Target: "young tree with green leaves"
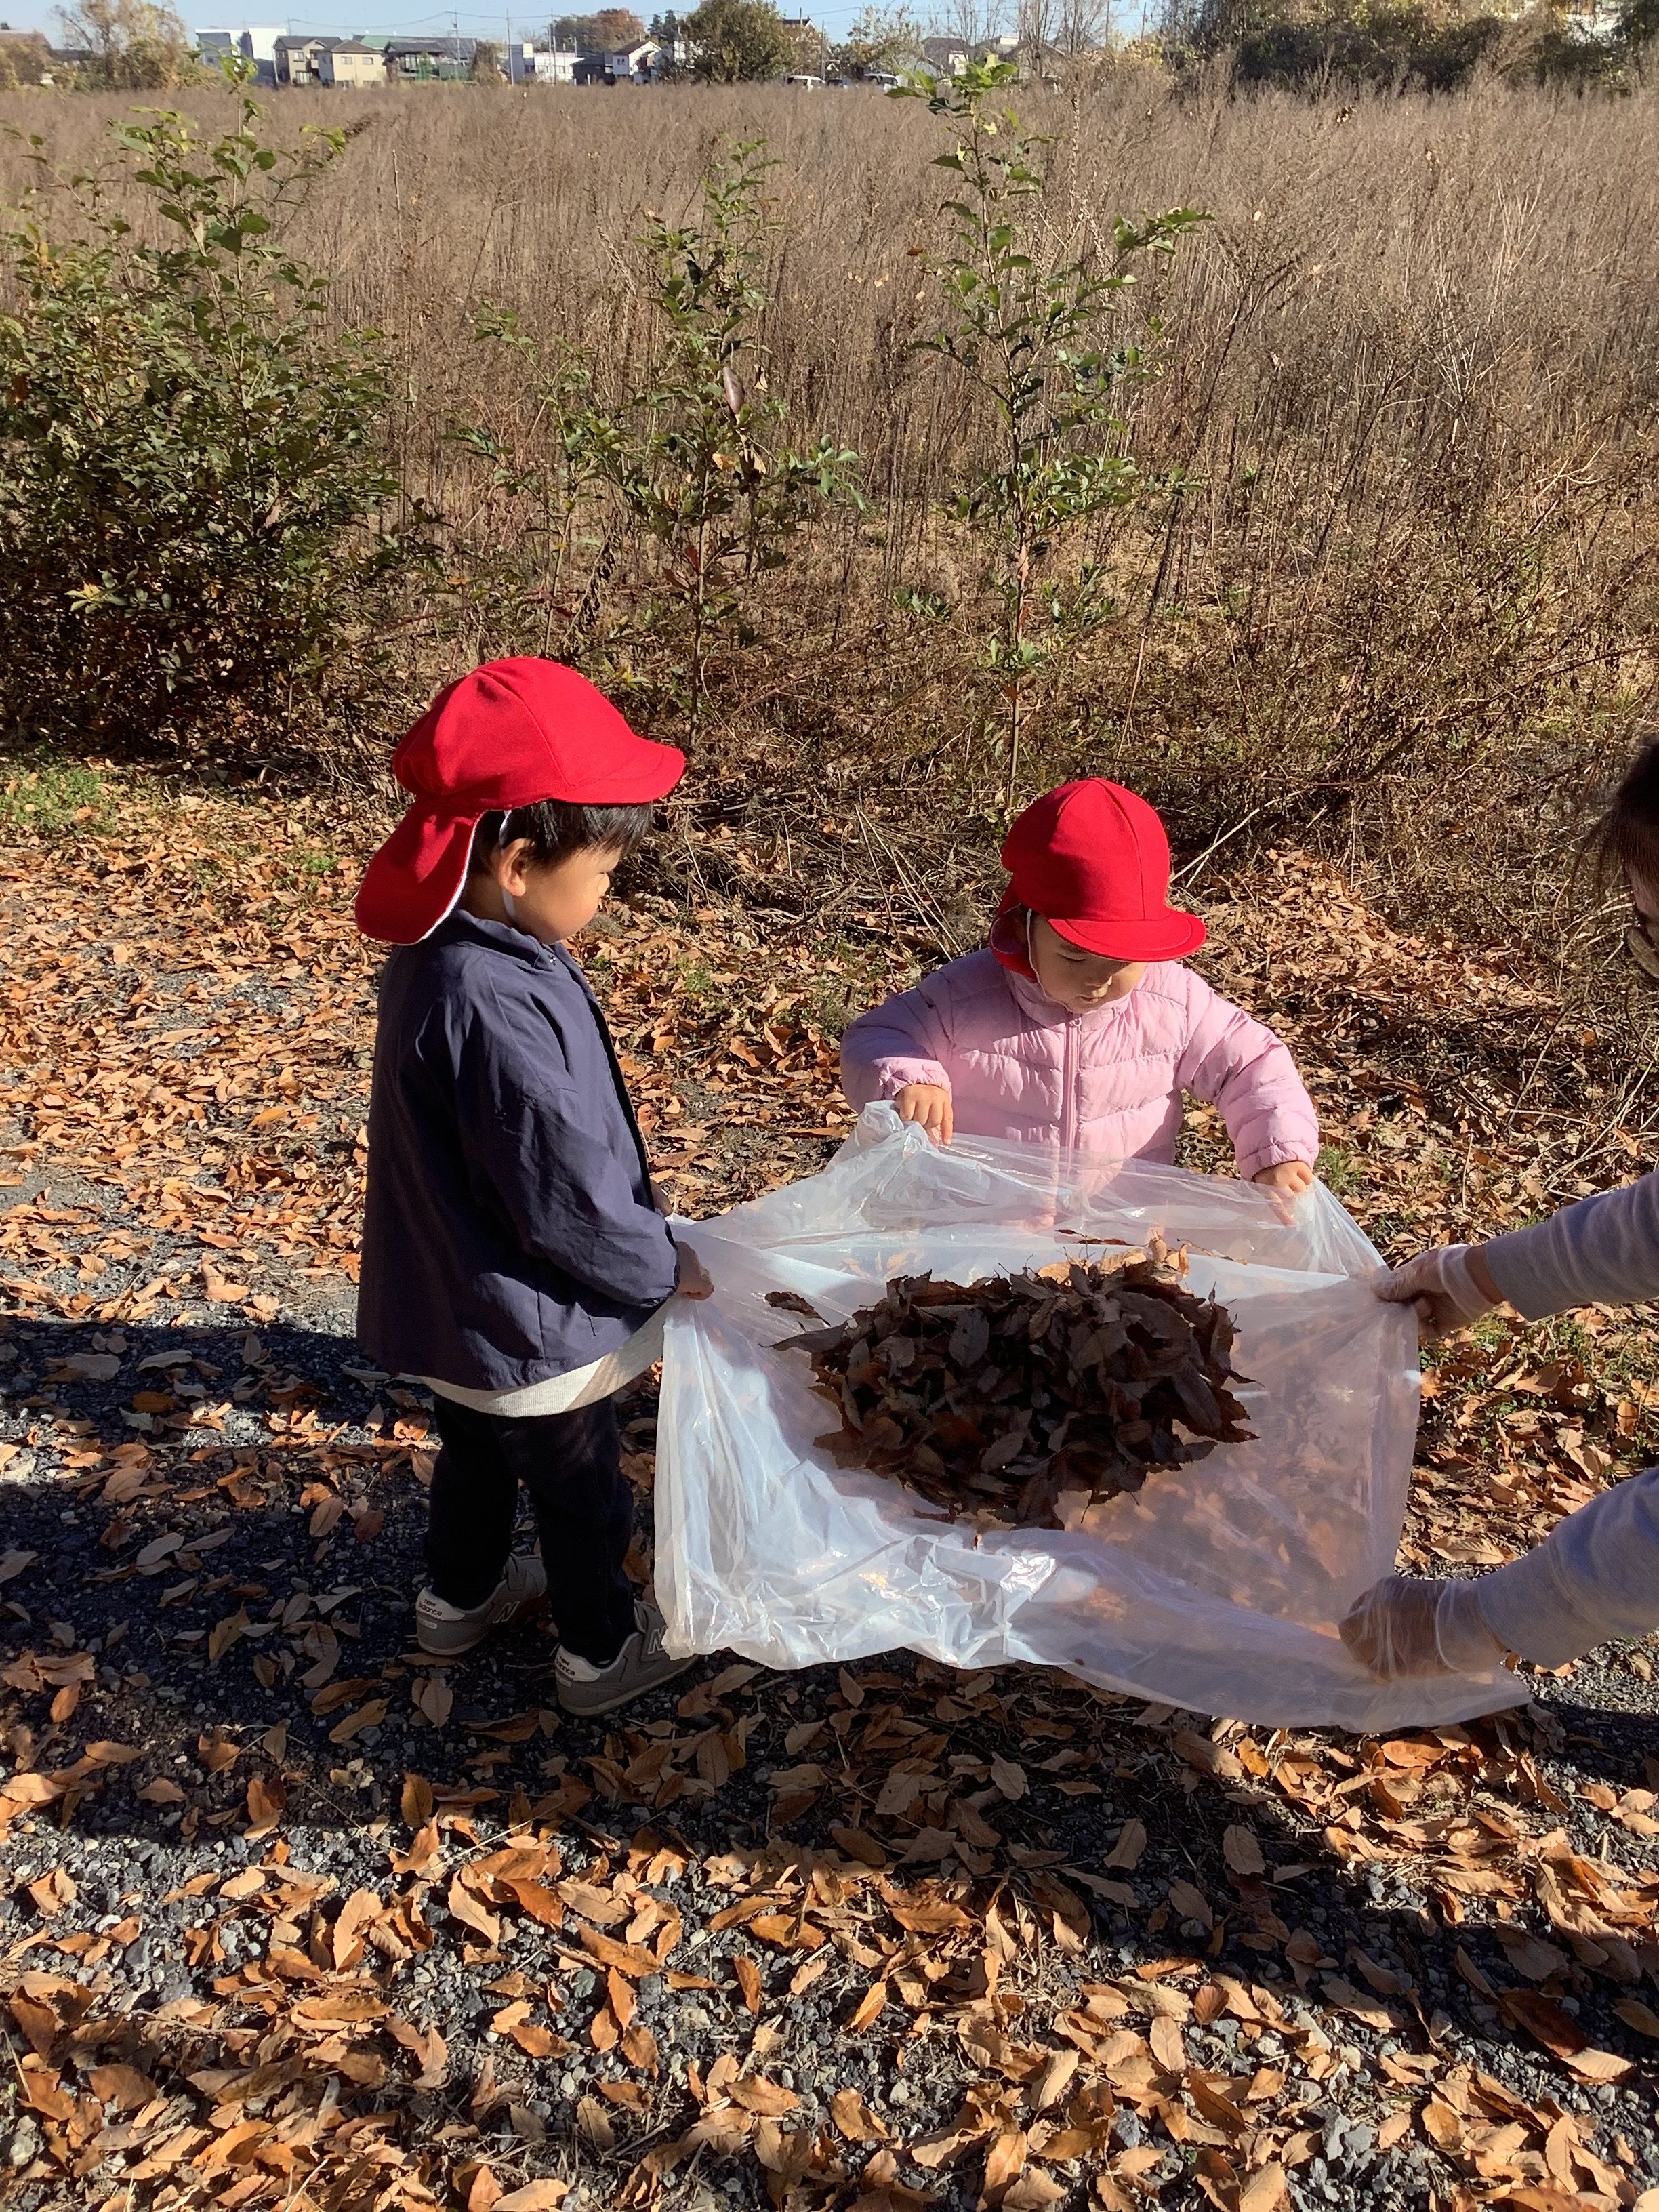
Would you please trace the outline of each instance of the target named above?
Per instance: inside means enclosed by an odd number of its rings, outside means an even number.
[[[376,333],[330,329],[325,282],[295,255],[285,234],[313,184],[343,150],[344,133],[308,131],[297,149],[267,145],[243,64],[227,73],[243,86],[239,121],[217,137],[167,111],[113,126],[113,161],[64,180],[64,220],[50,229],[31,204],[0,243],[12,308],[0,316],[0,600],[7,612],[0,672],[0,720],[27,718],[130,741],[185,733],[245,707],[280,708],[333,683],[337,657],[364,650],[382,593],[407,572],[420,546],[391,525],[399,487],[380,455],[389,380]],[[144,208],[136,228],[116,210],[110,170]]]
[[[790,409],[770,386],[760,332],[766,305],[765,249],[774,223],[764,200],[765,142],[752,140],[721,149],[706,176],[699,221],[678,226],[653,215],[639,243],[660,337],[644,387],[612,403],[567,409],[562,420],[568,465],[608,487],[629,523],[656,548],[656,591],[666,605],[647,611],[647,624],[660,628],[672,610],[684,636],[688,676],[686,703],[695,727],[704,706],[711,642],[744,621],[745,579],[785,566],[800,529],[831,503],[857,497],[858,457],[824,435],[803,452],[784,442]]]
[[[1088,536],[1103,517],[1141,498],[1147,485],[1130,453],[1116,399],[1119,391],[1151,373],[1143,343],[1119,337],[1118,324],[1136,278],[1131,262],[1149,254],[1168,254],[1203,217],[1185,207],[1135,222],[1116,219],[1109,255],[1091,249],[1068,258],[1048,246],[1038,220],[1046,181],[1045,139],[1024,132],[1016,112],[996,103],[1018,76],[1012,64],[986,58],[950,80],[915,75],[891,97],[923,97],[946,124],[950,144],[934,161],[958,180],[957,193],[942,204],[947,239],[927,264],[944,297],[945,320],[917,345],[951,363],[973,401],[988,460],[963,477],[956,513],[980,538],[1001,616],[982,664],[1006,698],[1006,802],[1015,804],[1025,709],[1030,690],[1062,650],[1085,637],[1115,611],[1103,566],[1088,557]]]

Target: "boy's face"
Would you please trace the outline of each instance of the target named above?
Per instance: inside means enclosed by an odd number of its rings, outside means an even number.
[[[550,866],[538,866],[529,859],[529,841],[515,840],[498,852],[492,872],[496,886],[510,902],[507,919],[544,945],[554,945],[574,937],[591,921],[605,898],[622,854],[615,848],[579,851]]]
[[[1113,960],[1090,954],[1062,938],[1044,918],[1033,915],[1030,919],[1029,944],[1032,964],[1040,985],[1048,996],[1075,1014],[1083,1014],[1125,998],[1137,988],[1146,972],[1146,963]]]

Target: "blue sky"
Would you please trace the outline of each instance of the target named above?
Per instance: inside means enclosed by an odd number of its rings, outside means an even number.
[[[504,37],[507,16],[503,8],[486,14],[465,8],[433,14],[409,14],[393,0],[341,0],[340,11],[331,16],[323,13],[330,0],[309,0],[310,12],[292,17],[272,11],[232,15],[214,12],[210,1],[207,7],[182,6],[180,12],[191,29],[253,22],[305,32],[337,33],[398,32],[441,34],[454,24],[463,35]],[[58,29],[51,0],[0,0],[0,18],[15,28],[42,30],[55,40]],[[553,0],[523,0],[524,14],[514,9],[512,18],[517,34],[526,35],[544,28],[554,12],[568,12]],[[845,30],[861,10],[858,0],[842,0],[842,3],[811,8],[810,12],[833,33]],[[657,9],[659,0],[632,0],[647,22]],[[696,0],[682,0],[681,13],[696,5]]]

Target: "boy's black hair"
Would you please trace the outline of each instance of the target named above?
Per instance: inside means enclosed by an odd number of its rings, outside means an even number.
[[[489,854],[499,847],[523,838],[530,841],[530,865],[547,867],[583,851],[613,851],[626,856],[644,839],[651,826],[654,808],[650,803],[591,806],[550,799],[483,817],[475,830],[469,862],[469,875],[485,872]]]
[[[1598,883],[1606,890],[1616,878],[1637,873],[1646,888],[1659,887],[1659,735],[1646,741],[1627,769],[1607,808],[1591,833]]]

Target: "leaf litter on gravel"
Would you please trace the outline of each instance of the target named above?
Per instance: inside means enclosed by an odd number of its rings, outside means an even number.
[[[36,2155],[15,2178],[34,2203],[466,2202],[470,2212],[558,2204],[570,2184],[527,2168],[591,2148],[590,2177],[631,2210],[739,2160],[775,2201],[913,2206],[965,2187],[1014,2212],[1067,2200],[1125,2206],[1170,2183],[1182,2201],[1265,2212],[1331,2148],[1329,2112],[1376,2124],[1377,2154],[1421,2150],[1407,2192],[1447,2204],[1638,2205],[1655,2148],[1638,2103],[1659,1959],[1655,1790],[1591,1778],[1547,1713],[1370,1741],[1300,1732],[1265,1737],[1030,1675],[862,1664],[788,1687],[750,1667],[712,1674],[663,1719],[560,1738],[591,1788],[500,1705],[495,1748],[464,1752],[447,1681],[421,1675],[442,1717],[416,1705],[441,1775],[407,1802],[408,1845],[360,1826],[324,1871],[319,1800],[349,1785],[243,1719],[242,1762],[222,1771],[216,1732],[166,1776],[153,1765],[197,1741],[200,1694],[245,1674],[285,1714],[295,1677],[321,1692],[343,1651],[321,1612],[225,1592],[217,1670],[191,1667],[182,1639],[158,1663],[189,1700],[183,1729],[108,1669],[124,1608],[156,1615],[186,1540],[126,1584],[46,1594],[53,1546],[31,1528],[0,1557],[7,1633],[0,1812],[16,1881],[0,1964]],[[290,898],[279,872],[290,823],[209,879],[195,873],[236,809],[157,821],[148,866],[108,843],[48,872],[27,854],[9,876],[13,1170],[76,1186],[23,1192],[0,1247],[12,1304],[106,1328],[191,1302],[173,1253],[188,1243],[210,1296],[303,1270],[349,1276],[371,977],[337,884]],[[1282,855],[1249,880],[1230,942],[1275,965],[1236,979],[1246,1000],[1271,987],[1336,1144],[1364,1162],[1355,1210],[1422,1238],[1536,1211],[1522,1156],[1554,1148],[1550,1192],[1571,1195],[1572,1134],[1511,1104],[1496,1054],[1455,1083],[1407,1061],[1460,1008],[1506,1033],[1532,1019],[1533,1001],[1364,915],[1320,865]],[[723,933],[643,902],[605,982],[653,1147],[701,1208],[745,1194],[703,1121],[740,1105],[775,1181],[807,1168],[845,1111],[826,1098],[834,1048],[791,1012],[682,988],[672,963]],[[1474,1345],[1443,1363],[1422,1540],[1524,1542],[1639,1450],[1649,1398],[1620,1374],[1609,1317],[1588,1313],[1565,1363]],[[340,1518],[308,1474],[351,1485],[425,1431],[354,1446],[258,1366],[272,1414],[258,1452],[234,1450],[158,1389],[143,1437],[114,1443],[53,1413],[50,1376],[3,1449],[52,1454],[92,1515],[287,1502]],[[159,1834],[192,1912],[174,1972],[161,1879],[106,1901],[78,1834],[101,1806],[103,1825]],[[384,1693],[398,1645],[372,1626],[337,1669],[356,1685],[335,1727]],[[574,2128],[526,2117],[560,2043],[578,2053]],[[667,1920],[642,1927],[643,1898],[686,1877],[687,1945],[652,1982]],[[584,1824],[598,1796],[686,1824],[612,1840]],[[670,2004],[703,2001],[729,1972],[744,2021],[701,2037]],[[830,2118],[774,2078],[810,2032]],[[927,2116],[882,2094],[901,2061],[910,2075],[959,2101]],[[147,2014],[131,2009],[152,1914],[159,1990],[189,1988]],[[687,2059],[683,2097],[659,2075],[637,2006]],[[1330,2167],[1337,2190],[1398,2197],[1400,2173]],[[744,1838],[758,1787],[772,1796],[763,1849]],[[68,1366],[64,1387],[111,1400],[99,1371]],[[90,896],[124,942],[103,944],[81,925]],[[492,1958],[478,1917],[517,1937],[513,1957]],[[210,1856],[228,1831],[248,1863],[228,1875]],[[1409,1903],[1362,1903],[1374,1876]],[[453,2117],[422,2106],[447,2078]],[[714,956],[741,969],[750,935]]]

